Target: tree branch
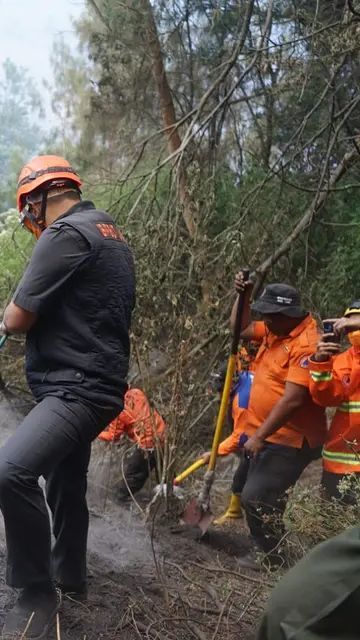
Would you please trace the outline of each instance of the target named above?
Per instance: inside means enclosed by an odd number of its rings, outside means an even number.
[[[313,219],[320,211],[326,202],[329,192],[354,164],[359,161],[360,157],[356,149],[345,154],[337,167],[330,176],[327,182],[327,189],[320,192],[315,195],[310,205],[300,220],[296,225],[293,230],[274,252],[259,265],[255,271],[257,277],[257,281],[254,288],[254,294],[255,296],[259,288],[258,283],[263,281],[264,277],[269,270],[281,257],[287,253],[293,244],[301,234],[311,223]]]

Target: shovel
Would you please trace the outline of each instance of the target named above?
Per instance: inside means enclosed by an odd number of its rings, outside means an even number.
[[[231,352],[228,361],[225,381],[213,439],[210,457],[207,470],[204,477],[203,486],[198,498],[192,499],[186,507],[181,519],[182,523],[188,525],[199,527],[201,534],[201,538],[205,534],[215,517],[210,508],[210,492],[214,479],[216,462],[218,449],[222,434],[223,426],[228,408],[229,400],[233,377],[235,370],[236,359],[242,324],[246,293],[244,291],[239,294],[236,318],[231,347]],[[176,479],[178,482],[201,466],[201,460],[198,460],[182,474]],[[249,277],[249,271],[244,271],[244,280],[247,281]]]

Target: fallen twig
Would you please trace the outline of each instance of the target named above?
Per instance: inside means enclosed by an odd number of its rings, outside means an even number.
[[[190,578],[185,572],[178,564],[167,561],[165,561],[166,564],[175,568],[179,571],[185,580],[193,585],[197,586],[201,590],[205,591],[215,603],[218,608],[218,611],[221,611],[222,606],[218,599],[216,592],[208,585],[205,585]],[[194,563],[188,563],[191,564],[196,564]]]
[[[211,639],[211,640],[215,640],[216,637],[218,633],[222,619],[226,609],[227,605],[232,594],[232,592],[230,592],[227,596],[221,608],[220,614],[219,614],[214,633]]]
[[[33,611],[30,616],[28,621],[22,634],[20,638],[20,640],[24,640],[26,638],[26,634],[29,628],[33,618],[35,614],[35,612]]]
[[[209,572],[229,574],[261,585],[272,587],[272,584],[268,582],[261,578],[257,578],[240,572],[232,571],[228,569],[217,567],[212,567],[191,561],[189,561],[189,564],[197,567]]]

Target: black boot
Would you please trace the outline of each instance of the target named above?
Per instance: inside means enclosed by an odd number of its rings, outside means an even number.
[[[58,593],[54,587],[48,586],[32,586],[22,590],[14,607],[7,613],[2,633],[2,638],[8,640],[14,640],[21,637],[27,640],[40,640],[45,638],[54,620],[56,614],[60,607],[60,599]]]

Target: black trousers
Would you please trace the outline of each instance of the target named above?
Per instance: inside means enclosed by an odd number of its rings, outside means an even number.
[[[123,500],[130,496],[129,488],[132,494],[134,494],[140,490],[144,485],[150,473],[156,466],[156,456],[154,451],[148,452],[136,447],[134,447],[124,460],[123,473],[125,480],[121,480],[115,487],[115,495],[118,500]]]
[[[80,585],[86,580],[86,552],[89,517],[86,501],[87,471],[91,448],[91,441],[119,411],[102,410],[86,404],[78,399],[47,396],[32,409],[15,432],[0,450],[0,507],[4,516],[7,550],[7,584],[19,588],[54,580],[66,585]],[[55,544],[51,553],[50,521],[43,492],[38,483],[40,475],[46,478],[46,499],[52,513]]]
[[[257,545],[267,553],[276,547],[284,533],[284,528],[282,517],[285,510],[287,499],[287,490],[294,485],[303,471],[311,461],[321,456],[321,448],[311,449],[306,443],[301,449],[269,443],[265,443],[264,447],[255,459],[248,459],[243,456],[233,480],[232,491],[241,497],[251,535]]]

